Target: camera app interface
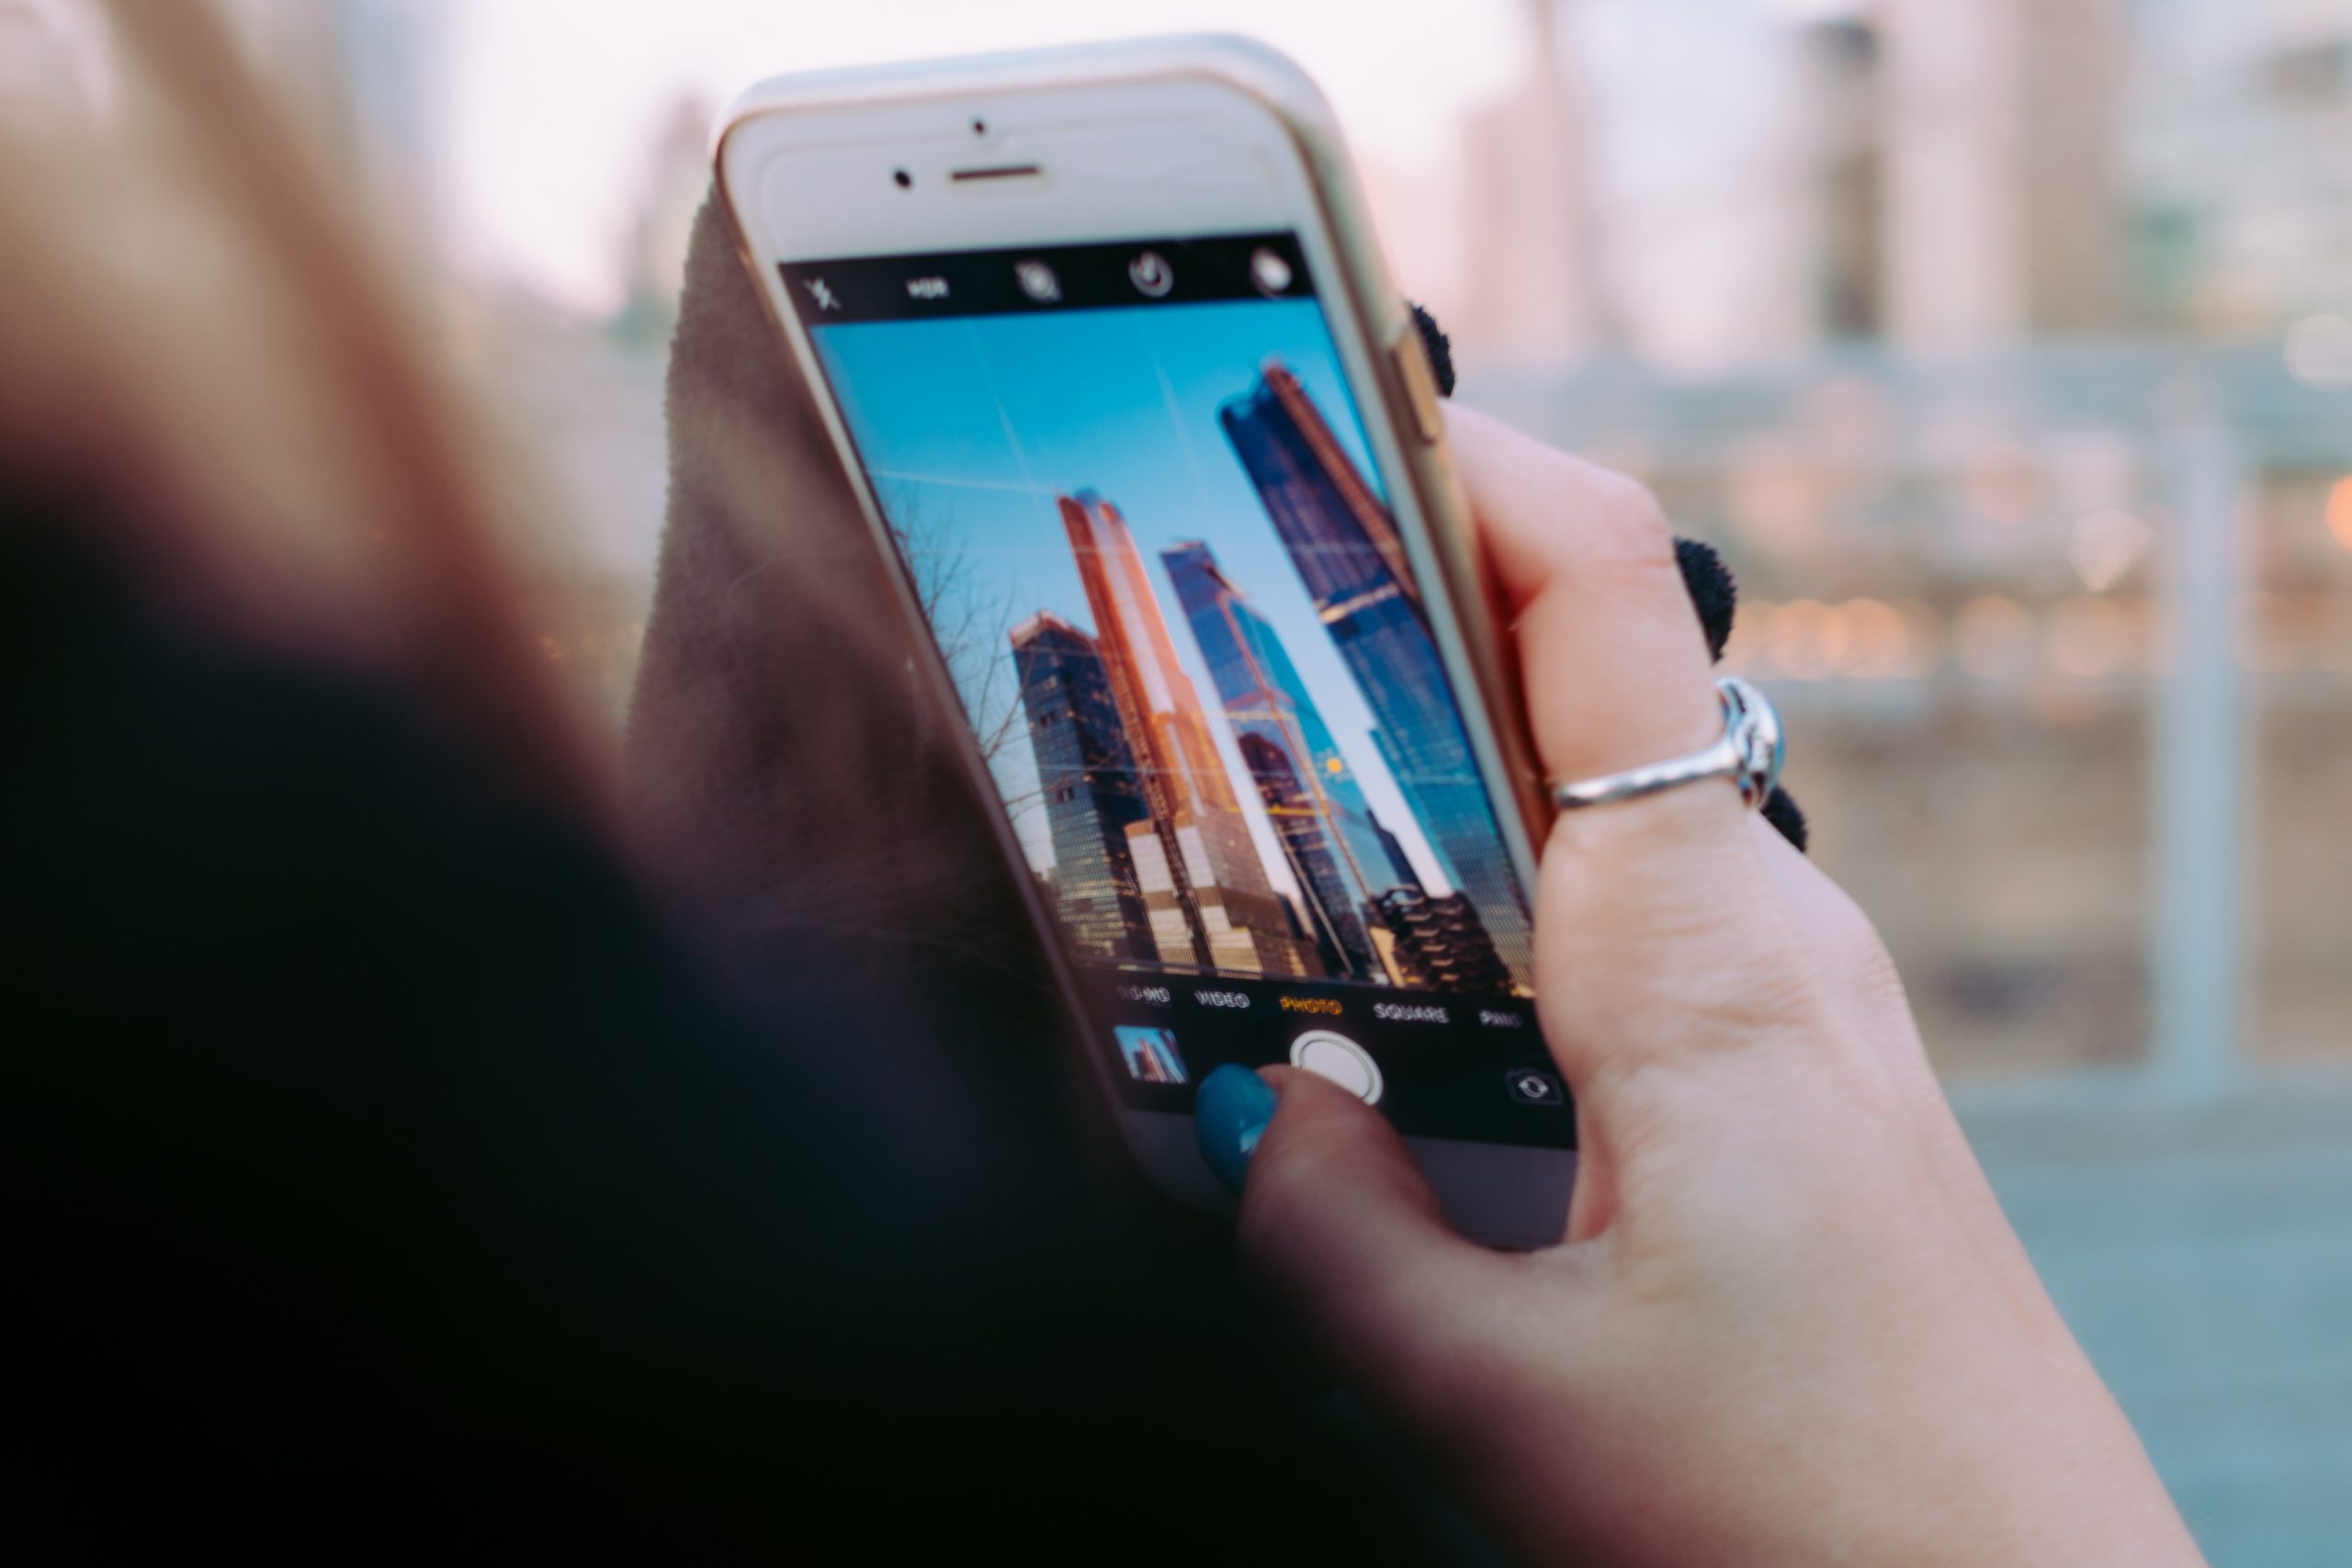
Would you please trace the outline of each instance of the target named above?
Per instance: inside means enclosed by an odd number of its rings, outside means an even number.
[[[1295,1062],[1352,1088],[1411,1134],[1567,1146],[1573,1120],[1532,1015],[1532,926],[1359,417],[1295,237],[1273,233],[788,264],[783,271],[1046,908],[1053,912],[1114,1077],[1137,1109],[1187,1111],[1199,1078],[1220,1063]]]

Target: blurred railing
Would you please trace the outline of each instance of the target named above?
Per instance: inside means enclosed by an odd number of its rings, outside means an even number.
[[[2226,1094],[2245,1071],[2311,1062],[2352,1065],[2352,857],[2343,807],[2352,777],[2352,390],[2299,382],[2274,347],[2056,346],[1944,365],[1859,348],[1774,371],[1685,383],[1618,363],[1548,377],[1467,366],[1464,396],[1571,448],[1635,471],[1657,489],[1679,528],[1721,545],[1740,576],[1744,604],[1729,659],[1769,684],[1794,728],[1792,782],[1816,823],[1816,855],[1876,919],[1898,961],[1939,1070],[1973,1087],[2061,1075],[2192,1100]],[[627,701],[661,513],[660,354],[579,324],[509,312],[467,355],[493,400],[549,443],[562,537],[548,591],[572,610],[558,657],[615,712]]]
[[[2352,1058],[2352,852],[2340,808],[2352,777],[2352,389],[2297,378],[2275,348],[2084,344],[1941,364],[1859,348],[1776,371],[1686,384],[1614,364],[1555,378],[1469,370],[1464,395],[1562,444],[1630,468],[1657,489],[1679,528],[1716,541],[1740,575],[1744,603],[1729,660],[1767,682],[1793,721],[1792,784],[1817,822],[1817,855],[1877,919],[1903,968],[1939,1068],[1961,1078],[2072,1071],[2193,1100],[2224,1094],[2247,1066]]]

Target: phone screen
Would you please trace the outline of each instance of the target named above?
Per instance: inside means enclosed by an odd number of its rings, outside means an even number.
[[[1188,1112],[1198,1079],[1218,1064],[1295,1062],[1354,1087],[1409,1134],[1571,1147],[1574,1118],[1533,1017],[1530,901],[1513,869],[1301,247],[1292,233],[1261,233],[910,256],[851,257],[785,264],[784,276],[1068,958],[1115,1082],[1136,1109]]]

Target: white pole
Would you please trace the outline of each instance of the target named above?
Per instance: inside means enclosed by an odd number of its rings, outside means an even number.
[[[2236,1068],[2244,1017],[2245,789],[2250,737],[2233,623],[2245,569],[2238,529],[2248,485],[2231,434],[2209,415],[2177,436],[2170,476],[2176,523],[2160,594],[2172,656],[2156,689],[2153,756],[2155,906],[2152,921],[2153,1039],[2150,1063],[2158,1090],[2181,1099],[2211,1100],[2226,1093]]]

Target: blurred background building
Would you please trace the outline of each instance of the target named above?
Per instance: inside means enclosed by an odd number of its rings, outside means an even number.
[[[2277,1565],[2352,1562],[2352,0],[1462,0],[1373,7],[1332,0],[1166,0],[1132,23],[1075,0],[594,3],[517,0],[231,0],[241,35],[333,154],[360,171],[388,237],[415,258],[458,357],[551,480],[543,586],[590,621],[548,645],[617,716],[628,689],[662,512],[662,363],[713,105],[762,73],[1138,29],[1231,26],[1287,49],[1325,83],[1349,128],[1401,283],[1453,330],[1465,398],[1640,476],[1736,567],[1745,596],[1731,659],[1783,703],[1819,858],[1880,923],[1909,984],[1930,1049],[2052,1288],[2135,1417],[2217,1563]]]

